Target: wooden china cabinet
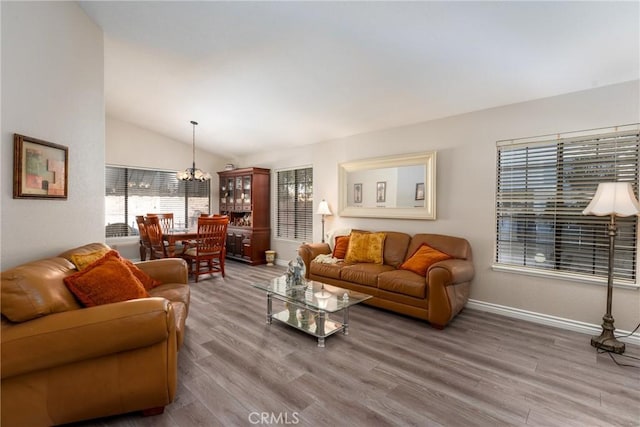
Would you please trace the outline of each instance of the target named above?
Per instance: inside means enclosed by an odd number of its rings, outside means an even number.
[[[230,219],[227,234],[227,258],[243,261],[253,265],[265,263],[265,251],[270,249],[270,170],[252,167],[218,172],[219,178],[219,209],[221,214],[228,215]]]

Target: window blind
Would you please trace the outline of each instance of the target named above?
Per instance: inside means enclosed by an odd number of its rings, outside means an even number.
[[[312,240],[313,224],[313,168],[304,168],[280,171],[277,172],[277,224],[276,231],[277,237],[287,239],[307,241]]]
[[[107,166],[105,174],[105,215],[106,237],[126,236],[138,234],[135,216],[150,213],[174,213],[174,226],[191,225],[200,213],[209,213],[210,199],[210,182],[180,181],[176,178],[175,172],[155,170],[130,168],[114,166]]]
[[[497,149],[496,232],[496,249],[495,262],[499,264],[606,278],[608,270],[608,240],[607,227],[610,217],[597,217],[582,214],[601,182],[621,181],[630,182],[637,195],[640,134],[637,125],[635,130],[616,131],[525,143],[498,142]],[[621,281],[636,283],[637,232],[638,216],[617,218],[618,232],[616,239],[614,278]]]

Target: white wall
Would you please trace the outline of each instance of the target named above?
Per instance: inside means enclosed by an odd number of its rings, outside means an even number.
[[[437,220],[401,220],[368,218],[326,217],[326,228],[358,227],[362,229],[403,231],[411,234],[420,232],[449,234],[468,238],[473,248],[476,273],[471,296],[475,300],[597,325],[605,311],[606,286],[535,277],[492,271],[491,266],[494,253],[495,205],[495,175],[496,140],[527,137],[635,123],[640,119],[640,81],[626,83],[461,115],[307,146],[294,150],[260,153],[240,159],[243,165],[273,168],[314,165],[314,198],[317,204],[324,197],[335,214],[338,204],[338,163],[357,159],[437,150]],[[616,288],[614,294],[614,315],[618,329],[633,330],[640,317],[640,294],[638,290]],[[298,243],[272,239],[272,246],[281,261],[295,257]],[[314,214],[314,241],[320,241],[320,217]]]
[[[2,95],[1,131],[2,143],[0,158],[2,169],[1,192],[2,208],[0,265],[3,270],[26,261],[53,255],[75,246],[95,241],[104,241],[104,226],[94,219],[104,216],[104,146],[105,130],[103,42],[103,33],[74,2],[1,2]],[[22,134],[69,147],[68,200],[33,200],[12,198],[13,133]]]

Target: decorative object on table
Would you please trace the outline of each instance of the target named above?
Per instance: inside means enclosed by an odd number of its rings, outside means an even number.
[[[310,282],[308,282],[305,290],[305,301],[308,303],[312,303],[313,301],[314,294],[313,291],[313,284],[310,280]]]
[[[305,265],[301,257],[297,255],[296,259],[292,260],[288,263],[288,268],[286,274],[286,280],[287,286],[299,286],[305,284],[304,278],[306,269]]]
[[[319,309],[326,309],[328,305],[329,299],[331,298],[332,294],[323,288],[320,291],[315,293],[315,297],[317,301]]]
[[[325,216],[328,215],[332,215],[332,213],[329,207],[327,202],[323,199],[320,203],[317,212],[317,214],[321,215],[322,229],[322,243],[326,242],[325,241],[325,235],[324,231],[325,223]]]
[[[635,196],[631,183],[627,182],[608,182],[599,184],[595,195],[583,212],[584,215],[610,216],[610,221],[608,225],[609,248],[606,313],[603,317],[602,332],[599,336],[591,338],[591,345],[599,349],[621,354],[625,352],[625,344],[617,340],[615,336],[614,318],[611,313],[612,309],[612,295],[614,268],[615,238],[617,233],[616,216],[621,217],[636,215],[640,214],[640,205]]]
[[[52,199],[67,199],[68,193],[68,147],[48,142],[19,134],[14,134],[14,160],[13,183],[13,198]]]
[[[176,173],[177,179],[181,181],[206,181],[211,179],[211,175],[207,172],[203,172],[202,170],[196,168],[195,163],[195,126],[199,124],[194,121],[189,121],[193,126],[193,133],[192,152],[193,158],[192,167]]]
[[[274,264],[276,253],[276,252],[272,250],[269,250],[265,251],[265,257],[267,264],[267,266],[273,266]]]

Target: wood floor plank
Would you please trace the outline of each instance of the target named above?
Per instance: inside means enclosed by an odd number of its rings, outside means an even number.
[[[271,425],[326,426],[575,426],[640,426],[640,361],[625,356],[640,357],[640,347],[627,344],[626,355],[614,355],[615,360],[637,367],[618,366],[607,354],[600,354],[590,346],[587,335],[466,308],[445,330],[436,330],[425,322],[365,305],[357,305],[350,310],[350,335],[336,334],[326,339],[326,349],[318,348],[315,338],[277,322],[266,325],[266,294],[250,285],[283,274],[284,267],[250,266],[228,260],[224,280],[219,274],[191,284],[192,297],[184,344],[179,354],[179,383],[175,400],[162,415],[144,418],[137,414],[127,414],[75,424],[79,426],[109,426],[138,427],[251,426],[262,416]]]

